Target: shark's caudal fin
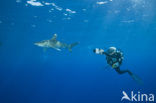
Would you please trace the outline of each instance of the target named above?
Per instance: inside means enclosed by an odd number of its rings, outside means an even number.
[[[80,43],[78,42],[74,43],[73,43],[69,45],[68,44],[68,49],[71,53],[72,52],[72,48]]]

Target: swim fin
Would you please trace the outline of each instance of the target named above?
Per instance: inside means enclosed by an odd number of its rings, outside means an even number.
[[[142,85],[143,83],[142,79],[136,75],[134,74],[131,75],[131,76],[133,80],[134,80],[138,83]]]

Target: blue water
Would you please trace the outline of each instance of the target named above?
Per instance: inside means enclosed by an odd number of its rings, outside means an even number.
[[[155,64],[156,58],[156,7],[156,0],[115,0],[109,1],[99,0],[49,0],[41,1],[43,0],[34,1],[35,4],[30,3],[25,0],[0,0],[0,43],[1,41],[0,50],[0,103],[121,103],[122,91],[129,93],[132,91],[150,94],[151,93],[156,94],[156,85],[155,81],[156,77],[156,68]],[[128,74],[120,75],[116,73],[113,69],[109,68],[106,69],[107,64],[104,56],[100,55],[95,55],[92,51],[95,47],[102,48],[107,48],[111,46],[114,46],[121,49],[124,54],[124,60],[121,69],[129,69],[136,74],[142,79],[143,83],[142,85],[135,82]],[[53,49],[49,49],[45,51],[40,47],[35,46],[34,43],[43,40],[50,39],[54,33],[58,33],[58,40],[69,44],[75,42],[80,42],[80,44],[74,47],[72,53],[65,49],[60,52]],[[55,3],[55,5],[51,4],[49,5],[45,3]],[[128,101],[124,101],[124,103],[129,103]],[[71,11],[67,10],[65,9],[70,9]]]

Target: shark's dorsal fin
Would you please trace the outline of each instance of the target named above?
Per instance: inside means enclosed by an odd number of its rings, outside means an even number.
[[[57,33],[56,35],[55,33],[51,39],[52,41],[56,41],[57,37]]]

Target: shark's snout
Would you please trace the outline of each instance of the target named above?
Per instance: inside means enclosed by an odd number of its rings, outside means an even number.
[[[38,45],[38,43],[34,43],[34,45]]]
[[[37,45],[37,43],[34,43],[34,45]]]
[[[35,43],[33,44],[39,46],[44,46],[40,43],[39,42]]]

